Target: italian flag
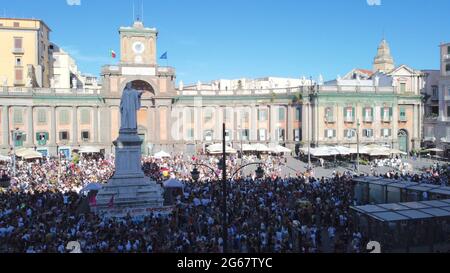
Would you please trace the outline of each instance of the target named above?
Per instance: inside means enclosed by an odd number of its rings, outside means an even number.
[[[116,58],[116,52],[114,50],[110,50],[110,53],[112,58]]]

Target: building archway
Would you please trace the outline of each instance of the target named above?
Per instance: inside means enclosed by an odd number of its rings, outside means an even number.
[[[400,131],[399,129],[398,136],[399,150],[403,152],[408,153],[409,151],[409,135],[407,131],[403,129],[401,129]]]

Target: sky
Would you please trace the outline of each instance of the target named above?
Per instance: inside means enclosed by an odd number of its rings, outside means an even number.
[[[256,78],[269,76],[298,78],[303,76],[317,79],[321,73],[326,80],[334,79],[338,75],[344,75],[353,68],[370,69],[379,43],[384,36],[390,45],[396,65],[406,64],[416,69],[439,69],[439,43],[450,42],[450,15],[450,0],[249,0],[56,0],[0,0],[0,17],[38,18],[44,20],[52,30],[50,39],[73,56],[82,72],[99,75],[102,65],[119,63],[119,57],[113,60],[110,56],[111,49],[120,54],[118,30],[120,26],[130,26],[133,22],[133,1],[137,15],[141,13],[143,1],[143,21],[146,27],[156,27],[159,32],[157,48],[158,56],[167,51],[169,60],[160,60],[159,64],[173,66],[177,72],[177,79],[186,83],[206,82],[217,79]]]

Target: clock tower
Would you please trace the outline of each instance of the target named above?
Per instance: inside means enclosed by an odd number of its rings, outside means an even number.
[[[121,27],[119,31],[120,36],[121,48],[121,64],[126,65],[139,65],[152,66],[156,67],[156,43],[158,32],[156,28],[146,28],[141,21],[138,20],[134,22],[133,27]]]

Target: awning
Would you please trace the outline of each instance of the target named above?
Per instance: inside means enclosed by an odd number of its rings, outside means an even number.
[[[170,179],[164,182],[163,183],[164,188],[184,188],[184,187],[183,183],[176,179]]]
[[[170,158],[171,156],[171,155],[164,151],[161,151],[157,153],[153,156],[156,158]]]
[[[434,137],[425,137],[424,140],[424,142],[435,142],[436,140],[436,138]]]
[[[270,150],[267,146],[263,144],[257,143],[258,144],[254,144],[252,145],[255,151],[262,152],[270,152]]]
[[[255,151],[255,147],[254,149],[253,145],[247,144],[243,144],[242,147],[242,151],[244,152],[251,151]]]
[[[80,148],[79,152],[80,154],[91,153],[100,153],[100,149],[95,147],[84,147]]]
[[[450,143],[450,137],[444,137],[440,139],[441,142],[446,143]]]
[[[218,144],[213,144],[207,147],[207,152],[211,154],[219,154],[223,153],[223,147],[221,143],[216,143]],[[225,152],[228,154],[234,154],[238,152],[234,149],[230,147],[226,146],[225,148]]]
[[[43,157],[41,153],[38,152],[33,150],[29,150],[29,151],[21,156],[22,158],[26,160],[33,159],[39,159]]]
[[[6,156],[0,155],[0,161],[8,162],[12,160],[11,159],[9,156]]]
[[[274,147],[270,147],[270,151],[273,153],[279,154],[284,153],[289,153],[293,152],[289,149],[280,145],[278,145]]]
[[[391,154],[396,154],[407,155],[407,153],[399,150],[397,149],[390,149],[389,152]]]
[[[24,157],[22,156],[26,154],[31,151],[32,151],[31,149],[27,148],[19,148],[21,149],[16,149],[15,151],[15,155],[19,157]]]

